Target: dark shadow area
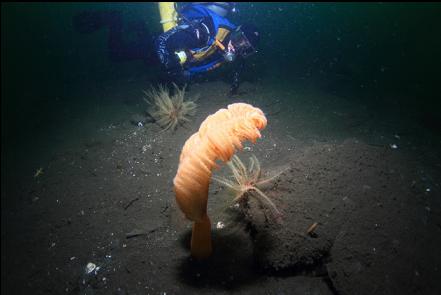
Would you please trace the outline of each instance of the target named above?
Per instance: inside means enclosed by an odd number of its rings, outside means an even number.
[[[199,261],[189,257],[181,261],[178,268],[178,275],[180,280],[186,284],[194,287],[203,288],[230,289],[237,289],[244,285],[251,284],[258,280],[268,276],[284,278],[295,276],[321,277],[324,279],[329,279],[328,273],[325,265],[329,257],[328,250],[318,256],[322,257],[312,263],[309,260],[305,261],[299,261],[291,267],[278,270],[270,268],[259,262],[259,256],[265,256],[267,251],[271,251],[275,247],[273,238],[261,227],[256,227],[253,223],[252,216],[247,216],[248,208],[240,211],[229,209],[226,212],[230,221],[234,226],[221,231],[213,231],[212,235],[213,247],[213,253],[211,257],[204,261]],[[180,239],[181,246],[190,252],[191,231],[187,231]]]
[[[212,236],[213,248],[213,253],[211,257],[204,261],[198,261],[190,257],[183,260],[179,263],[178,272],[179,280],[188,285],[200,288],[233,289],[237,289],[244,285],[252,284],[260,278],[260,274],[255,271],[255,266],[253,257],[251,240],[245,235],[230,233],[213,232]],[[187,231],[180,239],[182,247],[189,249],[191,236],[191,232]]]

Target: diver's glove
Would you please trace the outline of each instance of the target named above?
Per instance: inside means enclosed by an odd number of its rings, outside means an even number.
[[[188,58],[188,54],[183,50],[179,51],[176,51],[174,54],[175,59],[177,60],[179,64],[183,65],[187,60]]]

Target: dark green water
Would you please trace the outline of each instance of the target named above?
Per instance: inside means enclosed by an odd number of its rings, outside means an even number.
[[[441,4],[389,3],[338,4],[328,3],[313,4],[289,3],[238,3],[239,14],[232,20],[256,23],[262,32],[260,53],[251,60],[256,64],[252,74],[263,79],[270,78],[288,81],[308,77],[314,77],[334,83],[333,91],[354,91],[361,90],[375,93],[386,91],[402,94],[403,103],[412,108],[416,107],[423,112],[427,111],[439,122],[440,107],[438,91],[441,74],[440,50],[441,46]],[[87,87],[87,83],[129,77],[135,73],[153,74],[155,69],[136,62],[113,64],[107,58],[107,30],[103,29],[88,35],[79,34],[72,28],[72,17],[80,11],[95,9],[116,9],[124,11],[124,20],[142,19],[146,22],[151,33],[161,32],[156,4],[152,3],[124,4],[112,3],[89,4],[85,3],[73,4],[2,4],[2,139],[13,137],[16,132],[15,128],[22,123],[29,120],[37,107],[44,111],[54,104],[52,97],[56,97],[73,88]]]

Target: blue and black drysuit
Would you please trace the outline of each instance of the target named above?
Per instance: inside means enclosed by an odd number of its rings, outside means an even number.
[[[227,46],[231,32],[237,29],[237,26],[232,23],[226,18],[220,16],[203,5],[193,4],[185,6],[179,13],[182,20],[179,25],[160,35],[155,42],[155,46],[157,54],[161,63],[165,68],[169,76],[178,83],[187,82],[192,76],[212,70],[225,63],[223,52],[219,46]],[[231,90],[233,93],[238,89],[240,72],[243,68],[243,60],[239,58],[237,67],[235,68]],[[178,57],[174,52],[185,51],[188,58],[185,63],[181,64]]]

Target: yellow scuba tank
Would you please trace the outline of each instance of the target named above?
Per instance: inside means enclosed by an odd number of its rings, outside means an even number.
[[[165,32],[171,29],[177,25],[177,13],[175,7],[175,2],[158,2],[159,11],[160,15],[161,21],[160,21],[163,26],[163,28],[164,32]]]

